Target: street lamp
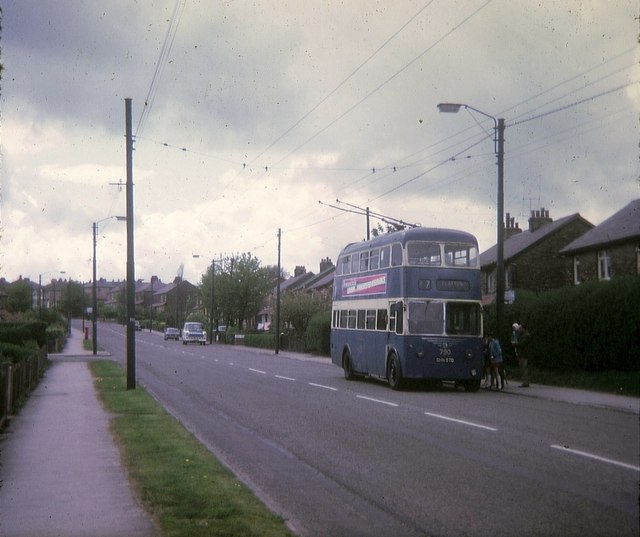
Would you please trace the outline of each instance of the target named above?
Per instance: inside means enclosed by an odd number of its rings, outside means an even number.
[[[45,275],[54,273],[59,274],[66,274],[66,271],[54,270],[53,271],[49,271],[39,274],[39,278],[38,299],[38,306],[40,317],[42,317],[42,298],[43,300],[42,293],[42,276]],[[55,286],[54,288],[54,304],[55,302]]]
[[[122,216],[111,216],[93,223],[93,274],[92,297],[92,339],[93,355],[97,355],[97,289],[96,274],[97,270],[96,263],[96,252],[97,238],[98,224],[113,218],[117,219],[119,221],[126,221],[126,217]]]
[[[462,108],[474,111],[494,121],[494,150],[497,156],[498,175],[497,194],[497,242],[496,265],[496,323],[497,327],[495,336],[499,337],[502,324],[505,286],[504,269],[504,242],[503,238],[504,234],[503,216],[504,210],[504,140],[505,120],[501,118],[496,119],[495,117],[488,114],[466,104],[450,103],[441,103],[437,105],[440,112],[445,113],[456,113]]]
[[[209,327],[209,344],[212,344],[213,340],[213,329],[214,319],[215,299],[214,287],[215,277],[215,260],[212,256],[211,267],[211,283],[210,304]],[[200,254],[192,254],[192,258],[200,258]],[[217,325],[216,327],[216,333],[217,331]]]

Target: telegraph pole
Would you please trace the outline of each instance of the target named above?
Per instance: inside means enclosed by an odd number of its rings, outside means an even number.
[[[93,262],[92,266],[93,272],[92,299],[92,344],[93,356],[97,355],[97,287],[96,276],[97,272],[96,265],[96,254],[97,232],[97,223],[93,222]]]
[[[280,336],[280,298],[281,286],[280,282],[281,268],[281,230],[279,227],[278,232],[278,251],[277,274],[277,281],[276,304],[276,333],[275,350],[275,354],[279,354]]]
[[[134,252],[134,215],[133,192],[133,166],[132,162],[133,156],[132,113],[132,98],[125,98],[126,132],[126,194],[127,244],[127,275],[126,292],[127,298],[126,302],[127,336],[127,390],[135,389],[136,385],[135,356],[135,275]]]
[[[503,326],[503,319],[505,288],[504,245],[504,143],[505,121],[503,118],[498,118],[496,127],[497,141],[497,164],[498,168],[497,203],[497,238],[496,261],[496,325],[497,323],[496,337],[500,337]]]

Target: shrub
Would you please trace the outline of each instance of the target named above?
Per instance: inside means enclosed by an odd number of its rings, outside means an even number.
[[[17,345],[23,345],[31,341],[35,342],[40,347],[46,345],[47,339],[46,328],[47,330],[47,323],[40,321],[28,321],[26,322],[18,322],[0,323],[0,341]]]
[[[640,277],[620,277],[607,282],[590,282],[574,287],[568,287],[545,292],[533,300],[525,294],[526,303],[519,303],[519,295],[510,311],[509,323],[516,320],[526,325],[531,334],[531,342],[527,352],[532,364],[540,368],[559,371],[581,370],[591,372],[613,370],[631,372],[640,369],[640,318]]]
[[[0,363],[7,362],[13,363],[15,364],[27,360],[37,349],[35,342],[31,342],[26,344],[17,344],[5,342],[0,342]]]
[[[266,332],[264,333],[249,333],[245,335],[245,345],[253,347],[269,349],[275,349],[275,333],[271,332]]]
[[[310,320],[305,334],[306,338],[305,345],[307,351],[327,356],[330,354],[330,340],[331,318],[331,311],[316,313]]]

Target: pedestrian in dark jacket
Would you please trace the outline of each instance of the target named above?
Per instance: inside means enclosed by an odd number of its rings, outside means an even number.
[[[517,334],[517,339],[514,345],[515,352],[518,359],[520,374],[522,383],[519,387],[529,387],[528,362],[527,346],[529,341],[530,335],[525,326],[519,324]]]

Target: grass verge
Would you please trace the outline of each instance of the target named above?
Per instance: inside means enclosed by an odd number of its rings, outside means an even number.
[[[102,360],[90,362],[98,392],[107,410],[114,415],[111,424],[112,430],[120,446],[124,463],[136,489],[148,511],[156,518],[164,537],[203,537],[207,536],[244,537],[289,537],[293,535],[284,523],[283,519],[274,515],[205,448],[176,420],[171,416],[143,389],[127,390],[125,373],[116,362]]]
[[[540,384],[567,387],[609,393],[639,397],[640,395],[640,375],[637,373],[631,373],[615,371],[593,372],[575,371],[571,372],[549,371],[529,367],[529,376],[532,382]],[[518,376],[517,367],[514,372],[514,375]]]

